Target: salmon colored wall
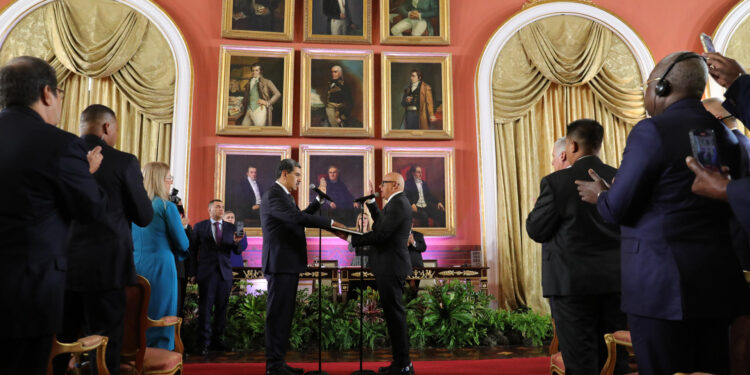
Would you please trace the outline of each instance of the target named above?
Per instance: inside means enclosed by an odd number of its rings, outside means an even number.
[[[295,149],[293,154],[296,159],[298,154],[297,145],[307,143],[334,144],[372,144],[377,148],[376,174],[379,178],[382,167],[381,149],[385,146],[454,146],[456,151],[457,236],[452,239],[441,239],[443,245],[466,248],[480,245],[480,205],[476,131],[475,88],[475,71],[485,45],[494,32],[508,19],[521,9],[524,0],[451,0],[451,46],[395,46],[379,45],[379,0],[373,0],[373,45],[345,45],[310,43],[302,43],[303,0],[296,0],[294,42],[290,43],[227,39],[220,36],[221,0],[155,0],[177,24],[186,39],[192,57],[194,80],[189,189],[189,216],[194,223],[207,217],[206,203],[214,196],[213,187],[215,156],[215,145],[221,143],[250,144],[291,144]],[[272,46],[291,47],[295,49],[294,137],[236,137],[216,136],[215,131],[220,44],[251,46]],[[313,138],[299,136],[299,51],[303,48],[373,49],[375,53],[375,139]],[[455,139],[451,141],[380,140],[380,55],[382,51],[435,52],[450,52],[453,56],[453,91]],[[700,51],[699,32],[705,32],[710,35],[724,16],[738,1],[731,0],[594,0],[594,4],[618,16],[631,26],[643,39],[657,60],[676,50]],[[0,0],[3,7],[12,1]]]

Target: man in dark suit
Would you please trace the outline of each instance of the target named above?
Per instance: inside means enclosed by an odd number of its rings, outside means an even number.
[[[0,301],[0,320],[5,325],[0,332],[0,350],[3,354],[0,369],[1,374],[45,374],[53,336],[61,327],[69,230],[72,219],[87,224],[101,218],[106,208],[105,196],[92,175],[98,168],[102,159],[100,146],[89,152],[82,141],[74,135],[54,127],[60,120],[63,91],[58,88],[54,69],[41,59],[25,56],[12,60],[0,70],[0,118],[0,173],[5,181],[0,187]]]
[[[257,167],[250,165],[247,170],[245,177],[241,179],[238,189],[231,204],[230,208],[236,209],[237,213],[237,219],[243,221],[244,225],[248,226],[257,227],[260,222],[260,206],[262,202],[262,196],[266,188],[258,182]]]
[[[739,130],[736,118],[725,109],[718,98],[706,98],[703,102],[704,107],[713,115],[728,127],[737,138],[741,149],[740,162],[740,169],[737,173],[740,179],[750,177],[750,139]],[[730,230],[732,241],[732,245],[743,269],[750,270],[750,239],[747,232],[740,224],[734,214],[730,220]]]
[[[406,195],[409,201],[415,221],[415,226],[427,227],[429,218],[433,219],[433,226],[437,227],[441,227],[445,226],[445,208],[442,202],[432,194],[430,189],[423,176],[423,167],[416,165],[409,170],[409,177],[405,184],[404,189]]]
[[[226,350],[222,338],[226,324],[226,317],[228,301],[232,285],[231,253],[241,253],[244,249],[239,245],[245,234],[237,234],[235,224],[223,221],[224,207],[222,200],[214,199],[209,202],[208,207],[210,219],[201,221],[194,226],[190,243],[190,253],[193,258],[191,265],[198,284],[199,305],[198,318],[199,322],[201,354],[207,356],[209,349]],[[211,314],[212,308],[214,313],[213,327],[211,321]]]
[[[404,283],[407,276],[413,272],[407,245],[411,231],[412,219],[410,204],[403,192],[404,180],[400,174],[393,172],[385,175],[380,185],[381,195],[385,201],[382,213],[373,198],[367,204],[374,222],[372,231],[362,235],[347,236],[341,233],[337,234],[355,247],[372,245],[376,248],[370,254],[370,267],[375,275],[377,287],[391,341],[393,361],[390,366],[379,368],[379,374],[414,374],[414,369],[409,357],[409,337],[406,322],[406,313],[402,298]],[[369,195],[374,190],[370,183]]]
[[[88,107],[81,113],[81,133],[87,149],[101,147],[104,160],[94,176],[97,182],[107,195],[106,213],[102,219],[88,224],[73,222],[68,257],[68,267],[63,314],[63,327],[58,337],[59,341],[70,342],[77,340],[83,330],[84,335],[95,334],[108,336],[106,363],[111,374],[119,374],[120,352],[124,327],[123,322],[126,302],[125,287],[136,283],[131,230],[131,223],[141,226],[147,226],[153,218],[152,204],[145,190],[139,162],[134,155],[120,151],[114,148],[118,135],[118,122],[113,111],[105,106],[96,104]],[[55,362],[55,373],[64,374],[69,358],[60,355]]]
[[[620,258],[619,229],[617,225],[606,224],[596,211],[596,207],[580,200],[574,180],[588,178],[588,170],[592,169],[609,182],[615,174],[616,169],[603,163],[598,157],[603,137],[603,127],[594,120],[583,119],[572,122],[567,127],[565,158],[572,165],[543,177],[540,186],[540,194],[526,221],[526,231],[533,240],[544,244],[542,251],[542,275],[543,295],[549,298],[567,374],[594,374],[600,371],[607,359],[607,351],[603,338],[605,333],[626,329],[625,316],[620,310]],[[623,350],[618,352],[617,373],[622,375],[627,369],[627,353]]]
[[[665,374],[677,372],[705,372],[721,374],[729,373],[728,327],[732,319],[741,313],[750,296],[737,259],[731,248],[729,228],[730,209],[726,203],[698,196],[691,192],[694,176],[685,164],[686,157],[691,154],[689,131],[696,129],[711,129],[715,134],[720,160],[728,163],[731,171],[738,171],[740,156],[736,137],[701,105],[700,99],[705,89],[707,74],[706,64],[700,56],[690,52],[668,54],[652,71],[645,87],[645,106],[651,117],[640,121],[629,134],[620,167],[610,189],[592,172],[593,182],[577,181],[582,198],[588,202],[596,202],[598,211],[607,222],[621,224],[622,310],[628,314],[628,320],[640,374]]]
[[[291,159],[283,159],[276,170],[276,181],[264,194],[261,209],[261,223],[263,236],[262,265],[263,272],[268,284],[268,294],[265,330],[266,362],[266,373],[275,375],[302,374],[303,370],[288,366],[284,360],[288,344],[295,304],[299,273],[307,270],[307,256],[305,227],[329,229],[333,226],[343,226],[330,219],[313,214],[320,209],[320,201],[316,199],[304,210],[299,209],[290,193],[297,190],[302,178],[302,173],[298,162]]]
[[[407,247],[409,252],[412,268],[419,267],[424,267],[422,255],[426,250],[426,243],[424,239],[424,235],[420,232],[416,231],[412,228],[407,241]],[[412,280],[413,292],[414,293],[412,297],[416,297],[420,284],[420,280]]]

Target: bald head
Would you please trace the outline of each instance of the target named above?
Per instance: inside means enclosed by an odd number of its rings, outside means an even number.
[[[396,172],[392,172],[385,175],[380,186],[381,194],[384,200],[390,199],[391,196],[396,193],[404,190],[404,179],[402,175]]]
[[[665,80],[669,81],[671,88],[670,95],[677,95],[685,97],[701,98],[707,84],[708,70],[704,59],[698,55],[694,53],[686,51],[681,51],[670,54],[659,62],[654,69],[652,73],[653,78],[658,78],[667,73]],[[670,65],[682,56],[683,59],[679,61],[667,72]],[[686,54],[693,57],[684,58]]]
[[[106,106],[98,104],[88,106],[81,114],[80,125],[81,135],[93,135],[99,137],[103,140],[110,146],[114,146],[117,140],[118,130],[118,123],[114,112]]]

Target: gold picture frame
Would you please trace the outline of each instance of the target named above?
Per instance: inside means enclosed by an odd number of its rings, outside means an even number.
[[[360,208],[355,208],[353,200],[366,194],[368,183],[374,180],[374,146],[366,145],[317,145],[301,144],[299,148],[299,160],[303,173],[302,186],[307,187],[313,184],[324,189],[319,179],[324,178],[326,182],[325,190],[334,201],[335,207],[326,201],[321,208],[322,214],[353,228]],[[300,207],[305,208],[316,195],[311,189],[302,188],[298,196]],[[338,168],[335,180],[331,177],[331,166]],[[315,229],[308,229],[308,234],[317,233]],[[324,236],[334,236],[324,231]]]
[[[411,4],[412,0],[381,0],[380,11],[380,44],[403,44],[426,45],[450,45],[450,0],[419,0],[416,10]],[[418,32],[422,31],[422,35],[418,36],[404,35],[404,33],[411,34],[412,30]],[[414,19],[409,16],[411,9],[417,12]],[[434,15],[435,10],[438,14]]]
[[[419,200],[424,200],[425,207],[418,209],[418,213],[414,213],[414,228],[429,236],[454,236],[456,232],[455,181],[455,153],[454,148],[429,148],[384,147],[383,152],[383,174],[394,172],[401,173],[405,180],[404,193],[414,208],[421,204]],[[420,174],[422,183],[422,197],[413,176],[416,172]]]
[[[374,137],[373,94],[373,50],[349,50],[303,49],[301,53],[300,114],[300,132],[302,136],[357,137]],[[341,76],[333,80],[334,70]],[[335,122],[340,126],[329,126]]]
[[[344,13],[347,17],[344,19],[337,19],[331,23],[331,18],[327,17],[325,8],[328,2],[335,2],[338,6],[338,0],[304,0],[304,24],[303,41],[308,42],[341,43],[352,44],[372,44],[372,0],[348,0],[345,4],[346,9]],[[331,31],[336,26],[333,22],[339,22],[346,30],[347,34],[343,35],[334,35],[335,31]]]
[[[252,47],[221,45],[216,131],[217,135],[268,136],[292,136],[292,120],[294,65],[294,50],[290,48]],[[258,95],[255,101],[255,108],[250,104],[252,95]],[[259,70],[262,77],[254,79],[255,70]],[[251,87],[258,91],[250,92]]]
[[[250,39],[280,41],[293,41],[294,15],[294,0],[223,0],[221,30],[221,37],[240,39]]]
[[[381,133],[383,138],[436,139],[454,139],[453,118],[452,65],[450,53],[416,53],[386,52],[382,54],[381,73],[381,88],[382,126]],[[417,77],[418,83],[413,82],[413,77]]]
[[[292,153],[291,146],[216,144],[216,165],[214,183],[214,197],[223,201],[227,211],[235,212],[236,222],[243,221],[246,236],[261,236],[260,217],[260,210],[255,205],[257,201],[256,193],[249,180],[251,176],[256,181],[257,193],[262,197],[266,190],[271,187],[275,180],[275,173],[280,161],[291,157]],[[263,204],[262,199],[258,206]]]

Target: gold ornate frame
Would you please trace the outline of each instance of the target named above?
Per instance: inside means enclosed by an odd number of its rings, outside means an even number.
[[[317,145],[303,144],[299,146],[299,162],[303,172],[302,187],[298,195],[299,206],[304,209],[309,203],[308,186],[312,183],[309,169],[311,156],[363,156],[362,172],[363,184],[363,191],[359,192],[355,191],[351,192],[355,197],[364,195],[369,182],[374,181],[374,146],[368,145]],[[317,229],[307,229],[309,235],[317,233]],[[323,236],[334,236],[330,232],[323,231]]]
[[[356,137],[374,137],[373,102],[374,87],[373,82],[373,50],[335,50],[313,49],[303,49],[301,53],[300,114],[300,132],[302,136]],[[343,128],[311,126],[311,68],[313,60],[359,60],[363,62],[362,93],[362,128]]]
[[[381,73],[381,89],[382,125],[381,134],[383,138],[437,139],[454,139],[453,118],[452,66],[450,53],[407,53],[385,52],[382,54]],[[391,72],[393,63],[441,63],[441,76],[443,88],[442,93],[442,102],[443,112],[442,118],[443,130],[402,129],[393,129],[391,116],[393,110],[390,98],[395,93],[391,93],[391,86],[392,76]]]
[[[291,146],[279,145],[281,146],[255,145],[216,144],[216,165],[214,181],[214,197],[220,199],[226,203],[226,169],[227,165],[226,161],[228,155],[266,156],[278,156],[280,161],[283,159],[290,158],[292,154],[292,150]],[[260,227],[245,227],[245,232],[247,236],[261,236],[262,232]]]
[[[294,0],[283,0],[285,8],[283,32],[263,31],[241,30],[232,29],[232,11],[235,0],[222,0],[222,9],[221,36],[226,38],[245,39],[270,40],[277,41],[293,41],[294,8],[295,8]]]
[[[294,50],[289,48],[255,47],[232,46],[222,45],[221,49],[219,82],[218,87],[218,96],[216,131],[217,135],[237,135],[250,136],[254,135],[273,136],[292,136],[293,83],[294,75]],[[236,56],[271,58],[284,58],[283,71],[284,82],[280,86],[283,90],[280,102],[282,106],[281,126],[254,126],[228,125],[229,116],[227,112],[229,103],[230,66],[232,58]]]
[[[455,183],[455,167],[454,148],[435,148],[385,147],[383,150],[383,175],[392,172],[399,172],[393,170],[393,158],[442,158],[444,161],[444,183],[445,199],[444,203],[445,211],[445,227],[414,227],[424,234],[430,236],[455,236],[456,232]],[[403,176],[406,182],[410,176]]]
[[[450,44],[450,0],[439,0],[439,26],[438,28],[439,34],[435,36],[420,36],[416,37],[408,36],[395,36],[391,35],[390,30],[391,11],[390,7],[389,0],[381,0],[380,11],[380,44],[403,44],[426,45],[446,45]]]
[[[313,0],[305,0],[304,11],[304,23],[303,42],[310,42],[338,43],[357,44],[372,44],[372,0],[361,0],[363,3],[363,13],[362,26],[363,36],[353,35],[335,35],[313,34]]]

